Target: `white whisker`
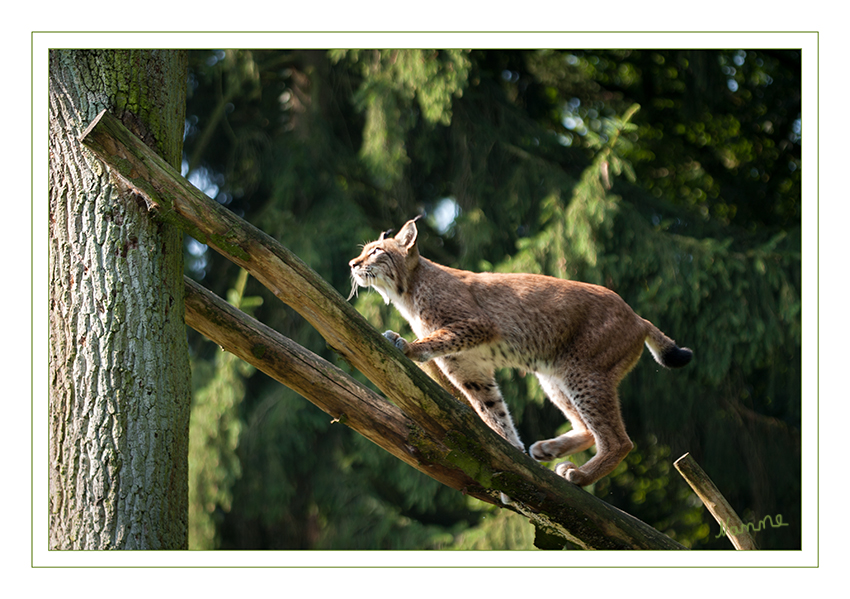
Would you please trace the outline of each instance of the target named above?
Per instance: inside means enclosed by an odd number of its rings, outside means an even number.
[[[359,287],[353,277],[352,276],[351,283],[352,287],[349,295],[346,299],[346,301],[349,301],[354,297],[358,296],[358,291]]]

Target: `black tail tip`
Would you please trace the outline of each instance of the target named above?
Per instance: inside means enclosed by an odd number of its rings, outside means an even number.
[[[679,368],[683,367],[689,363],[693,356],[692,350],[685,348],[673,347],[664,353],[662,360],[665,366],[672,368]]]

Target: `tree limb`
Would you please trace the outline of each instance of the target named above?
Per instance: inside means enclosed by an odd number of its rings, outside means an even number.
[[[391,415],[393,434],[412,421],[416,434],[405,437],[412,442],[414,459],[408,450],[395,454],[435,478],[429,467],[453,469],[451,477],[457,483],[473,480],[465,489],[493,502],[501,490],[515,501],[510,507],[529,517],[538,528],[586,548],[683,548],[679,544],[642,522],[596,498],[544,468],[493,432],[467,407],[452,397],[388,342],[326,282],[297,257],[266,234],[206,197],[133,135],[118,120],[104,111],[92,122],[82,136],[82,142],[148,203],[149,209],[245,269],[316,328],[335,351],[372,381],[401,411],[397,414],[385,405],[363,402],[364,428]],[[341,408],[355,395],[348,383],[335,383],[340,402],[335,408],[342,414],[354,408]],[[300,375],[283,373],[287,385],[301,385],[310,400],[313,393]],[[246,360],[264,370],[263,357],[243,350]],[[327,378],[330,371],[324,366],[318,370]],[[339,381],[339,371],[331,379]]]
[[[673,464],[682,476],[691,487],[721,527],[722,533],[727,535],[734,547],[739,550],[754,550],[758,549],[757,545],[740,518],[710,478],[692,457],[687,452]]]

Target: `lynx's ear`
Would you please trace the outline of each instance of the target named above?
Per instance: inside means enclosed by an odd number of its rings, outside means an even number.
[[[407,249],[412,248],[415,244],[417,239],[418,233],[415,223],[422,216],[420,215],[411,220],[406,223],[395,237],[396,240]]]

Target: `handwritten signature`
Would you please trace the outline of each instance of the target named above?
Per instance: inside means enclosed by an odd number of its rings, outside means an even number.
[[[766,523],[770,524],[771,528],[777,528],[790,525],[787,523],[783,522],[783,515],[777,514],[775,524],[772,516],[766,516],[756,524],[752,523],[743,524],[739,527],[733,526],[728,528],[724,522],[720,521],[721,529],[715,538],[719,538],[724,535],[729,534],[735,536],[743,533],[744,531],[759,532],[765,527]]]

